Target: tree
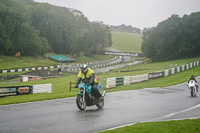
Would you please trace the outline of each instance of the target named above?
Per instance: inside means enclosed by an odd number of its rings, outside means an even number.
[[[1,8],[0,12],[1,16],[0,17],[0,30],[2,31],[0,37],[0,44],[1,50],[0,52],[7,55],[13,55],[17,52],[21,52],[22,55],[30,55],[43,54],[42,52],[50,50],[49,49],[48,44],[46,40],[43,38],[41,38],[39,32],[36,30],[34,28],[31,24],[31,15],[30,17],[31,12],[31,8],[26,4],[32,2],[31,0],[21,1],[7,0],[9,1],[0,1],[0,6]]]
[[[13,55],[17,52],[21,52],[23,56],[24,55],[32,55],[43,54],[49,51],[61,54],[71,54],[75,56],[80,56],[81,54],[90,55],[93,49],[104,49],[111,46],[111,37],[110,32],[105,25],[99,23],[95,25],[86,18],[83,13],[77,10],[61,7],[54,6],[46,3],[37,3],[32,0],[0,0],[0,48],[0,53],[8,55]]]
[[[111,25],[110,28],[111,30],[116,31],[122,31],[126,32],[135,33],[141,34],[141,30],[139,28],[133,27],[130,25],[126,26],[125,24],[121,24],[123,25],[115,26]]]
[[[144,29],[143,34],[142,51],[146,57],[150,58],[153,61],[161,61],[178,59],[198,56],[200,55],[198,51],[200,50],[200,32],[198,27],[200,27],[200,21],[199,23],[200,16],[200,12],[196,12],[198,13],[193,13],[189,16],[185,15],[182,19],[177,15],[173,15],[169,18],[163,22],[159,23],[157,27],[149,29]]]

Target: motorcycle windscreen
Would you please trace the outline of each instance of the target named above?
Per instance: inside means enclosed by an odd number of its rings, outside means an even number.
[[[84,89],[85,85],[85,83],[81,83],[80,85],[79,83],[79,89]]]
[[[189,87],[194,87],[195,85],[195,81],[193,80],[192,79],[189,83]]]

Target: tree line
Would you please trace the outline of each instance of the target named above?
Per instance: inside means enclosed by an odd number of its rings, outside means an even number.
[[[35,55],[40,55],[44,54],[49,51],[54,52],[60,54],[67,54],[75,56],[80,56],[80,54],[89,55],[91,54],[91,51],[98,50],[103,50],[112,45],[111,35],[109,27],[99,22],[90,22],[80,11],[73,9],[55,6],[47,3],[38,3],[31,0],[0,0],[0,53],[7,55],[13,55],[17,52],[21,52],[22,55],[26,55],[30,56]]]
[[[110,28],[110,30],[115,31],[123,32],[127,32],[141,34],[141,29],[134,27],[133,27],[130,25],[126,26],[128,25],[123,24],[122,25],[116,26],[111,25]]]
[[[158,24],[157,27],[147,28],[146,27],[143,31],[143,35],[142,40],[143,38],[142,47],[142,51],[145,56],[149,58],[154,62],[157,61],[162,61],[178,59],[194,57],[200,56],[200,12],[195,12],[197,13],[192,13],[189,15],[184,15],[182,18],[177,15],[172,15],[171,17],[164,21]]]

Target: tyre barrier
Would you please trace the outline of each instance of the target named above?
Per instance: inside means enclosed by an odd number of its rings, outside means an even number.
[[[106,88],[115,88],[116,86],[116,78],[115,77],[113,78],[107,78],[107,81]]]
[[[195,61],[197,62],[188,63],[190,64],[183,65],[179,67],[174,67],[167,70],[156,72],[145,74],[133,76],[116,77],[111,78],[107,78],[107,81],[106,88],[114,88],[118,86],[125,85],[129,85],[135,83],[146,81],[150,79],[156,79],[158,78],[165,77],[181,72],[192,68],[199,65],[200,63],[200,61]]]

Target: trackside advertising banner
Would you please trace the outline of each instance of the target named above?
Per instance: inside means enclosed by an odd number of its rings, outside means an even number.
[[[149,73],[149,79],[156,79],[162,77],[162,72],[156,72],[152,73]]]
[[[22,94],[32,94],[33,92],[33,87],[31,86],[14,86],[12,87],[0,87],[0,97],[7,96],[24,95]]]
[[[17,94],[20,95],[25,94],[29,94],[33,93],[33,87],[31,86],[19,86],[17,90]]]
[[[10,96],[17,95],[17,87],[1,87],[0,90],[0,97],[3,96]]]

